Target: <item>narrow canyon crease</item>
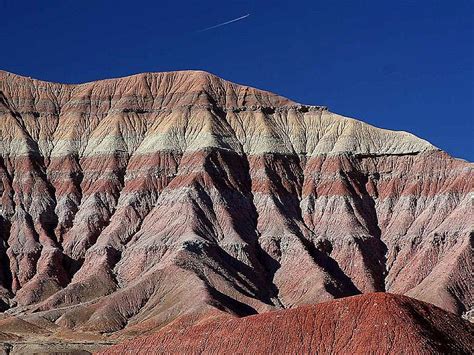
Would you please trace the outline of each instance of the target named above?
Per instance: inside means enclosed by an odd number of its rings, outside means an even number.
[[[303,105],[271,93],[226,81],[206,72],[194,71],[143,74],[76,85],[49,83],[0,71],[0,310],[0,336],[27,338],[33,333],[66,338],[79,334],[110,334],[125,338],[158,329],[182,317],[196,319],[227,314],[242,316],[377,291],[406,295],[460,315],[473,309],[473,164],[457,159],[412,134],[381,129],[328,111],[326,107]]]

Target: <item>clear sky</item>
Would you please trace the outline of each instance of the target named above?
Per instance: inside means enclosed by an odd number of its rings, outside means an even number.
[[[302,103],[328,106],[332,111],[360,119],[379,127],[410,131],[455,156],[474,161],[474,0],[362,1],[315,0],[261,1],[183,1],[87,1],[52,0],[38,1],[0,0],[0,69],[45,80],[73,83],[123,76],[140,72],[197,69],[205,70],[229,80],[272,91]],[[200,30],[247,15],[251,16],[217,28]]]

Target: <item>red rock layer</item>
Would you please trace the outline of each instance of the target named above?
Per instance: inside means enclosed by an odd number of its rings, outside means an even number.
[[[229,353],[287,354],[291,353],[306,354],[314,353],[321,354],[365,354],[369,353],[392,354],[408,353],[413,354],[442,354],[451,353],[468,354],[474,350],[474,327],[471,323],[431,305],[403,296],[381,293],[375,293],[346,298],[310,306],[302,306],[295,309],[270,312],[264,314],[234,319],[212,321],[186,328],[168,327],[151,336],[137,338],[106,349],[99,354],[202,354]]]

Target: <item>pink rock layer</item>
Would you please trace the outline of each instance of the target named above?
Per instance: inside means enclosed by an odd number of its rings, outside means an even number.
[[[274,94],[228,82],[205,72],[150,73],[77,85],[53,84],[0,71],[0,308],[52,333],[68,330],[106,333],[127,336],[157,329],[182,316],[217,310],[240,316],[320,302],[361,293],[385,291],[409,295],[460,315],[473,308],[473,164],[451,157],[425,141],[407,133],[384,130],[332,113],[323,107],[298,104]]]

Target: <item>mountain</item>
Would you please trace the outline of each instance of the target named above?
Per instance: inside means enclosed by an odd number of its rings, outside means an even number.
[[[0,71],[0,93],[0,306],[5,312],[0,320],[0,331],[27,339],[31,336],[96,338],[104,333],[121,339],[156,330],[183,316],[202,318],[220,311],[242,316],[377,291],[408,295],[460,315],[473,309],[473,164],[453,157],[410,133],[385,130],[331,112],[325,107],[299,104],[275,94],[232,83],[201,71],[138,74],[128,77],[74,85],[49,83]],[[18,331],[17,322],[27,322],[34,330],[27,334]]]
[[[368,354],[469,354],[474,348],[474,325],[434,306],[403,296],[384,293],[374,293],[361,295],[330,301],[315,305],[301,306],[294,309],[281,310],[247,317],[216,321],[211,321],[185,328],[169,326],[150,336],[133,339],[107,349],[99,354],[154,353],[189,354],[233,354],[245,352],[263,354]]]

